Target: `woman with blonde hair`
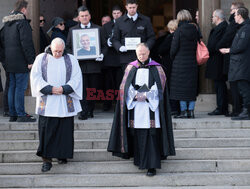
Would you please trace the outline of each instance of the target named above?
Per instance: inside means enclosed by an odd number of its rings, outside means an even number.
[[[180,115],[174,117],[177,118],[194,118],[194,110],[197,92],[197,82],[198,76],[197,78],[198,71],[196,57],[197,41],[199,40],[200,36],[198,32],[197,27],[192,21],[192,16],[188,10],[180,10],[177,15],[178,27],[174,34],[171,46],[170,56],[173,61],[170,82],[170,99],[176,100],[180,101],[180,107],[181,111]]]

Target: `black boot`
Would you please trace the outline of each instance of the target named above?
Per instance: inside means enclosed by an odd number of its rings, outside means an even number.
[[[248,109],[250,109],[250,108],[244,108],[243,108],[242,112],[237,116],[236,117],[232,117],[231,120],[249,120],[250,119],[249,114],[249,113]]]
[[[146,175],[151,177],[155,175],[156,175],[156,169],[152,168],[153,169],[148,169],[147,173],[146,174]]]
[[[67,164],[67,159],[58,159],[58,164]]]
[[[182,111],[181,111],[180,115],[174,116],[174,118],[188,118],[188,111],[186,110]]]
[[[195,110],[189,110],[188,113],[188,118],[194,119],[195,118],[194,111]]]

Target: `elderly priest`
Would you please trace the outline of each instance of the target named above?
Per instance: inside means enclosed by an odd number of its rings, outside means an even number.
[[[51,43],[50,48],[46,50],[46,52],[37,56],[32,68],[30,77],[32,96],[36,98],[36,112],[39,116],[39,121],[38,125],[39,133],[39,146],[37,152],[38,156],[42,157],[43,160],[42,173],[50,170],[52,166],[52,158],[57,158],[59,164],[66,164],[68,158],[73,158],[74,142],[74,117],[81,109],[80,101],[82,97],[82,74],[77,59],[72,55],[64,53],[65,45],[63,40],[59,38],[55,38]]]
[[[146,176],[154,176],[156,173],[156,168],[161,168],[161,159],[166,159],[166,156],[175,155],[175,151],[171,118],[170,113],[170,108],[168,98],[168,92],[166,84],[166,77],[162,68],[159,64],[149,58],[149,49],[146,44],[140,43],[136,49],[137,60],[129,64],[126,69],[120,87],[119,96],[120,98],[117,104],[108,146],[108,151],[113,152],[113,155],[127,159],[134,156],[134,165],[138,166],[141,169],[148,169]]]

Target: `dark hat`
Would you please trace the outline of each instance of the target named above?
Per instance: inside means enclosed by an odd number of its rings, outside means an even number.
[[[60,17],[57,17],[53,18],[51,25],[52,23],[52,25],[50,29],[49,29],[47,33],[48,33],[55,27],[59,24],[64,22],[64,19]]]
[[[53,28],[54,27],[58,25],[59,24],[64,22],[64,19],[60,17],[55,17],[54,19],[53,17],[52,24]]]

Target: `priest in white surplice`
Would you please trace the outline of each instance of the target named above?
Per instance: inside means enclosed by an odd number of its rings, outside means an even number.
[[[154,176],[156,173],[156,168],[161,168],[161,159],[164,159],[168,156],[175,155],[173,133],[168,94],[166,83],[166,76],[160,64],[154,61],[149,58],[150,51],[146,44],[142,43],[137,46],[136,50],[137,60],[128,65],[125,71],[119,92],[119,100],[117,104],[111,132],[108,147],[108,151],[113,152],[113,155],[127,159],[134,156],[134,164],[140,168],[138,169],[148,169],[146,176]]]
[[[37,155],[43,158],[42,173],[50,170],[52,166],[52,158],[58,158],[58,163],[63,164],[67,163],[67,158],[73,158],[74,142],[74,117],[81,109],[80,101],[82,98],[82,74],[77,59],[72,55],[64,53],[65,45],[63,39],[57,38],[51,42],[51,47],[46,50],[46,52],[37,56],[32,68],[30,77],[32,97],[36,97],[36,112],[39,116],[38,128],[39,130],[39,146],[37,151]]]

